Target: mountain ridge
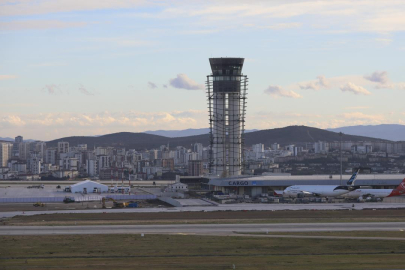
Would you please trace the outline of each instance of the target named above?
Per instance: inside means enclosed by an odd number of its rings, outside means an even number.
[[[180,137],[184,137],[200,135],[208,134],[211,130],[208,128],[201,128],[199,129],[195,129],[175,130],[164,130],[146,131],[142,133],[144,133],[162,136],[171,138]],[[255,131],[260,131],[256,129],[251,129],[253,130],[245,130],[246,133],[254,132]]]
[[[106,134],[98,137],[90,136],[74,136],[48,141],[47,145],[52,146],[56,146],[58,141],[64,141],[69,142],[72,147],[78,144],[87,144],[88,148],[113,146],[111,147],[124,147],[128,149],[151,149],[168,144],[172,147],[180,146],[189,147],[195,143],[201,143],[205,146],[209,145],[209,134],[197,135],[192,136],[171,138],[162,136],[144,133],[119,132],[119,133]],[[326,141],[328,142],[339,141],[340,137],[339,133],[311,127],[301,126],[290,126],[288,127],[251,132],[245,134],[245,145],[248,146],[259,143],[263,143],[267,147],[274,143],[279,143],[280,145],[295,144],[302,144],[306,142]],[[369,137],[348,135],[344,134],[342,138],[343,141],[385,141],[383,140]]]
[[[371,137],[377,138],[394,141],[405,141],[405,125],[393,124],[382,124],[380,125],[364,125],[348,126],[330,129],[326,129],[329,131],[336,132],[342,132],[350,135]]]

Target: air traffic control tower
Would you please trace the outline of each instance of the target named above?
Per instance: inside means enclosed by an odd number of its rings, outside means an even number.
[[[242,74],[242,69],[245,58],[209,58],[212,74],[207,76],[206,88],[208,97],[208,103],[210,127],[210,144],[211,148],[210,155],[210,173],[214,176],[225,177],[241,175],[243,166],[243,153],[246,101],[246,94],[248,82],[248,77]]]

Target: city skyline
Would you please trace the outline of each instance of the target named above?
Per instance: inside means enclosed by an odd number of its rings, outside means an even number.
[[[48,140],[75,135],[98,135],[124,131],[132,132],[209,127],[204,81],[209,73],[208,57],[245,57],[244,73],[250,76],[246,129],[265,129],[296,125],[303,125],[326,128],[363,124],[404,124],[405,112],[402,101],[405,97],[405,81],[401,75],[402,57],[405,47],[405,7],[401,1],[359,1],[354,3],[347,1],[294,1],[286,5],[281,1],[252,1],[248,5],[240,1],[105,1],[101,4],[97,1],[0,1],[0,56],[0,93],[3,98],[0,107],[0,137],[14,137],[20,134],[27,138]]]

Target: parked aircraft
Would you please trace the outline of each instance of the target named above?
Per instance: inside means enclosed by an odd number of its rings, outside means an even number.
[[[405,179],[403,179],[403,181],[399,184],[397,188],[393,189],[363,189],[359,188],[343,195],[343,197],[348,198],[358,198],[360,201],[364,199],[371,198],[369,199],[376,198],[383,198],[388,197],[399,196],[405,194]]]
[[[359,172],[358,169],[351,177],[348,182],[346,186],[328,185],[296,185],[288,187],[283,191],[283,196],[286,197],[296,198],[300,198],[308,196],[325,197],[335,197],[340,196],[349,192],[356,188],[352,186]]]

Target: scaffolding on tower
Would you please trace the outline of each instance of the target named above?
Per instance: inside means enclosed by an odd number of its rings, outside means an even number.
[[[240,59],[236,58],[230,59],[216,58],[210,60],[213,70],[213,74],[207,76],[206,89],[208,101],[208,105],[210,132],[209,169],[211,174],[221,177],[236,176],[242,173],[244,162],[244,142],[245,118],[248,80],[247,76],[241,74],[241,70],[243,63],[242,59],[239,69],[231,64]],[[225,75],[219,74],[214,68],[223,69]],[[232,71],[233,67],[238,71]],[[214,65],[219,62],[218,67]],[[228,73],[227,68],[231,69]]]

